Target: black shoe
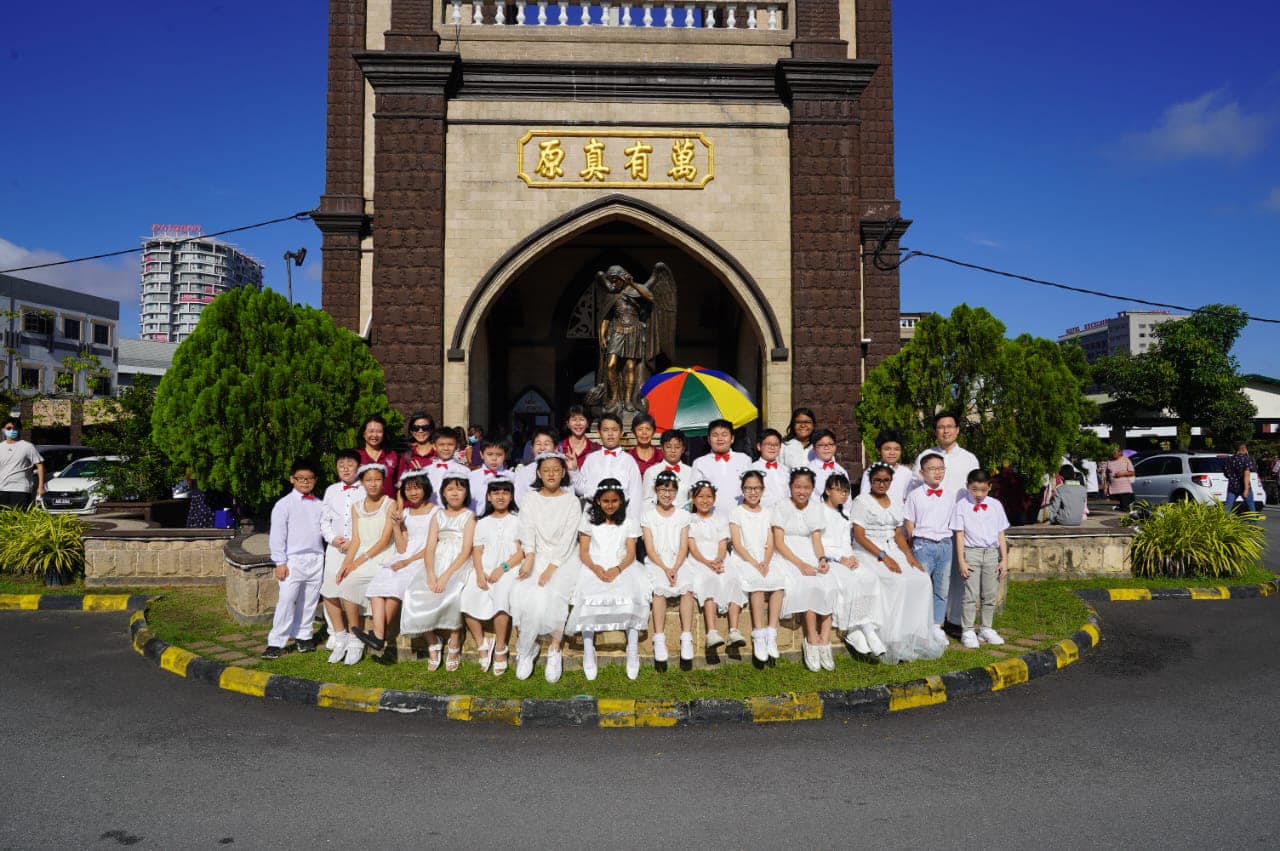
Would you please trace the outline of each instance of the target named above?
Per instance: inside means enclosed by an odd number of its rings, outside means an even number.
[[[376,651],[382,650],[386,644],[385,639],[379,638],[373,634],[358,628],[353,627],[351,631],[359,640],[369,648]]]
[[[281,658],[284,654],[284,649],[276,646],[268,646],[261,654],[262,659],[272,660]]]
[[[314,639],[295,639],[294,650],[299,653],[306,653],[313,652],[316,648],[316,643]]]

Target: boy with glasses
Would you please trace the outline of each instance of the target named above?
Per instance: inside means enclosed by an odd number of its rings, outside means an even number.
[[[280,589],[267,646],[262,655],[263,659],[275,659],[283,655],[286,643],[291,636],[298,652],[314,651],[313,625],[323,575],[325,546],[321,532],[322,504],[314,495],[317,478],[317,465],[301,461],[293,465],[290,478],[293,490],[275,504],[271,514],[270,551]]]

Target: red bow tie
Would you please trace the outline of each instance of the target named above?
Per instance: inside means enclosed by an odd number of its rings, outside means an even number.
[[[353,489],[355,489],[360,486],[353,484],[343,484],[343,492]]]
[[[437,463],[436,466],[439,469],[449,469],[450,465],[446,463]]]
[[[679,473],[681,468],[679,464],[673,465],[666,465],[666,470],[672,472]]]
[[[985,511],[989,508],[984,501],[983,503],[978,503],[974,505],[974,511],[976,512],[980,510]]]
[[[312,494],[305,494],[301,497],[305,500],[314,500],[317,498]]]
[[[485,476],[497,476],[497,471],[487,468],[483,470]]]
[[[944,491],[941,489],[927,489],[927,496],[935,496],[939,497],[943,496]]]
[[[617,457],[618,453],[614,450],[608,449],[604,449],[603,452],[606,455],[610,457]]]
[[[765,465],[767,469],[778,469],[778,462],[774,461],[767,461]]]
[[[832,469],[836,466],[834,461],[828,461],[823,463],[823,469],[826,470]]]
[[[715,460],[718,462],[728,462],[730,459],[730,454],[727,453],[723,454],[717,453],[715,456]]]

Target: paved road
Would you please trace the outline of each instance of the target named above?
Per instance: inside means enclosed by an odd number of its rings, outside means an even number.
[[[1160,602],[1103,606],[1104,644],[1086,663],[1011,691],[859,722],[658,731],[542,730],[431,724],[411,717],[364,716],[242,698],[161,673],[128,649],[123,615],[0,613],[0,638],[7,655],[0,677],[0,847],[224,847],[371,846],[654,847],[662,843],[707,847],[918,845],[1186,847],[1229,844],[1274,846],[1280,822],[1272,797],[1280,751],[1275,732],[1280,676],[1272,662],[1280,643],[1280,598],[1225,602]]]

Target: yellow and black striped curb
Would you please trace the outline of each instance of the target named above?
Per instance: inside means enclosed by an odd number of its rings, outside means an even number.
[[[0,610],[43,611],[87,611],[98,612],[131,611],[144,608],[151,597],[147,595],[108,594],[63,595],[19,594],[0,594]]]
[[[166,671],[219,688],[252,696],[353,711],[414,714],[437,720],[487,722],[526,726],[669,727],[729,722],[744,723],[792,722],[901,711],[1008,688],[1054,672],[1076,662],[1083,653],[1097,647],[1101,637],[1096,613],[1072,636],[1043,649],[983,666],[894,685],[734,699],[697,699],[689,701],[665,701],[583,697],[566,699],[505,699],[425,693],[327,683],[235,667],[202,657],[167,643],[151,634],[143,611],[134,611],[130,623],[133,649]]]
[[[1220,600],[1270,597],[1280,592],[1280,578],[1264,583],[1249,585],[1216,586],[1196,588],[1127,588],[1105,589],[1078,589],[1074,592],[1087,602],[1122,602],[1164,600]]]

